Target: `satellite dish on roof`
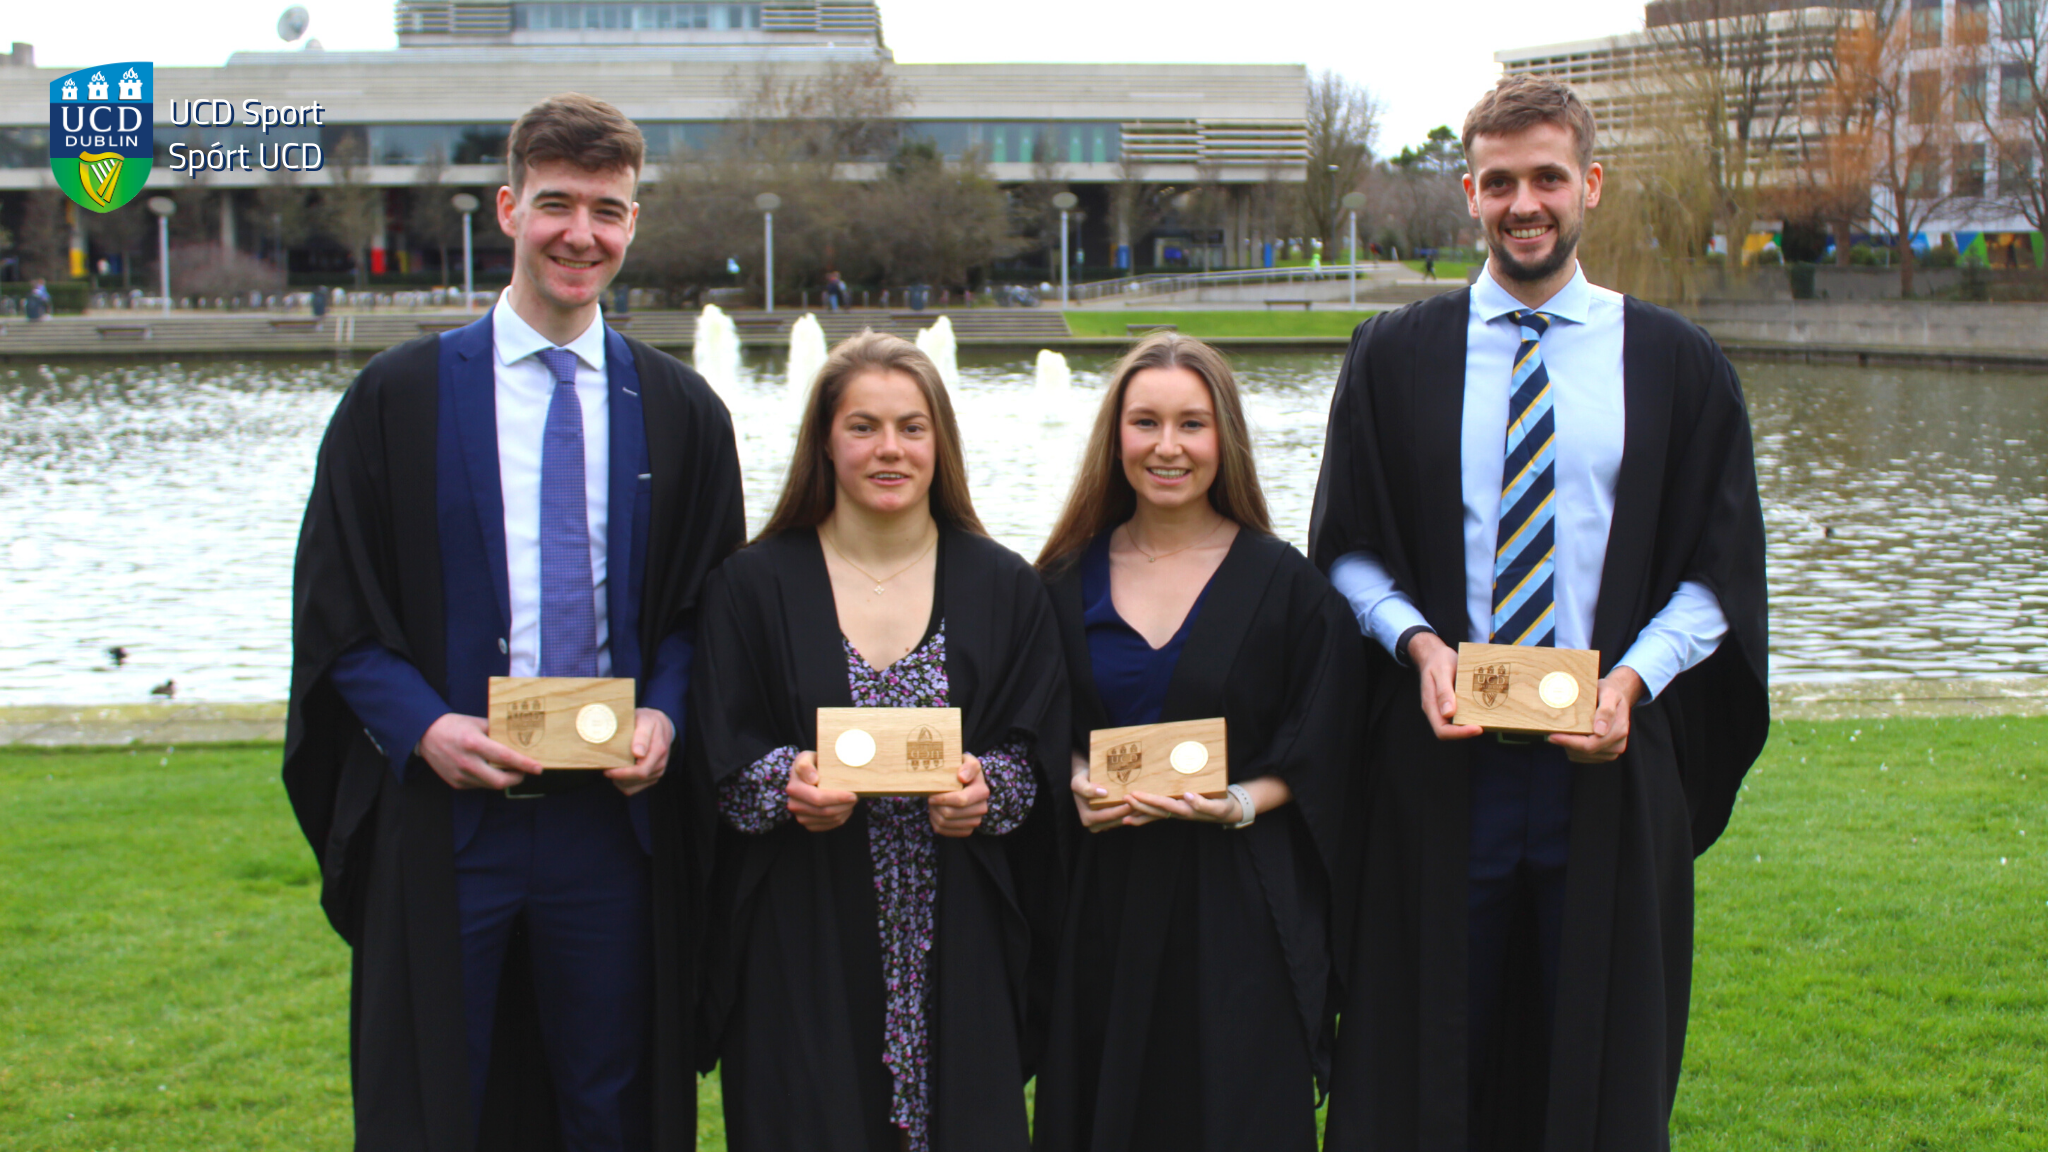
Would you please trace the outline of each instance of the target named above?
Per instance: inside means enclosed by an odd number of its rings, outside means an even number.
[[[296,41],[306,34],[310,21],[309,11],[303,5],[293,5],[285,10],[279,17],[277,25],[277,33],[280,39],[288,43]]]

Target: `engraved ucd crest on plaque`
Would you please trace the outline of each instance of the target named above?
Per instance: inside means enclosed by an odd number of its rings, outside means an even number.
[[[944,767],[944,745],[937,732],[927,724],[914,730],[906,741],[905,752],[908,769],[913,772],[939,770]]]
[[[1486,708],[1497,707],[1508,694],[1510,681],[1510,666],[1505,664],[1478,666],[1473,673],[1472,690]]]
[[[509,733],[515,744],[529,748],[537,746],[545,733],[545,700],[539,697],[510,701],[508,716]]]
[[[1142,745],[1136,741],[1111,747],[1106,754],[1106,767],[1112,778],[1119,784],[1128,784],[1143,768]]]

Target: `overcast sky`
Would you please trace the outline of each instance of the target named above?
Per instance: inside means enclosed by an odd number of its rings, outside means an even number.
[[[1637,30],[1642,26],[1642,0],[1587,0],[1540,10],[1508,0],[1378,0],[1372,3],[1320,3],[1309,0],[1185,0],[1175,4],[1129,0],[984,0],[964,7],[959,0],[881,0],[886,37],[898,60],[908,63],[985,62],[1299,63],[1339,72],[1374,91],[1386,107],[1380,144],[1384,152],[1418,141],[1437,123],[1458,126],[1466,109],[1499,75],[1493,52]],[[10,0],[0,18],[0,39],[33,43],[39,66],[76,67],[136,58],[167,66],[218,66],[234,51],[279,48],[274,25],[287,0],[211,0],[202,7],[154,0],[101,0],[84,8],[42,0]],[[311,35],[335,51],[395,48],[390,0],[310,0]]]

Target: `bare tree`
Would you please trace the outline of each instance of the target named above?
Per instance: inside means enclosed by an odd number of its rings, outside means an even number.
[[[1400,153],[1376,167],[1365,188],[1369,206],[1399,239],[1400,247],[1410,250],[1447,245],[1469,218],[1461,178],[1465,162],[1459,138],[1448,125],[1431,129],[1422,145],[1404,147]]]
[[[2044,159],[2048,159],[2048,5],[2039,0],[2003,0],[1997,49],[1987,69],[1986,87],[1994,71],[1997,79],[1996,103],[1980,97],[1975,110],[1997,154],[1997,182],[1988,204],[2023,219],[2036,233],[2048,233],[2048,179],[2044,179]]]
[[[369,183],[369,165],[366,144],[358,134],[344,137],[329,153],[326,166],[332,183],[321,189],[320,214],[325,230],[350,250],[354,264],[355,290],[362,291],[368,286],[369,251],[386,226],[385,191]]]
[[[853,235],[861,256],[883,282],[935,284],[952,288],[968,289],[972,270],[1016,253],[1021,247],[1007,200],[973,155],[959,164],[947,164],[930,148],[901,150],[884,178],[859,189]]]
[[[705,288],[735,283],[727,262],[738,263],[741,281],[758,292],[763,284],[763,221],[754,199],[762,192],[777,193],[775,278],[779,296],[819,281],[827,269],[841,270],[849,281],[924,282],[965,288],[971,269],[1018,251],[1011,203],[982,172],[976,156],[949,164],[930,141],[905,136],[899,119],[909,100],[882,65],[865,63],[799,73],[765,72],[734,84],[743,93],[727,130],[705,148],[680,150],[665,159],[660,180],[642,190],[640,226],[634,257],[673,298],[690,298]]]
[[[67,256],[69,245],[69,228],[65,213],[69,202],[62,193],[54,188],[33,190],[27,195],[18,240],[18,253],[24,277],[52,279],[68,276]]]
[[[1135,272],[1138,261],[1135,244],[1156,227],[1169,209],[1170,202],[1178,190],[1171,186],[1147,183],[1145,166],[1141,158],[1126,152],[1119,155],[1118,179],[1110,188],[1110,222],[1116,245],[1131,251],[1131,271]]]
[[[442,183],[447,170],[446,158],[440,148],[436,146],[414,170],[414,184],[408,191],[408,201],[404,217],[406,230],[437,247],[443,285],[451,283],[450,249],[460,238],[460,214],[453,208],[450,191]]]
[[[1797,155],[1807,115],[1826,77],[1839,23],[1839,13],[1811,7],[1774,12],[1752,0],[1689,0],[1678,20],[1647,31],[1655,66],[1638,71],[1636,109],[1645,112],[1656,102],[1664,119],[1675,111],[1691,128],[1713,199],[1714,228],[1737,252],[1770,189],[1778,185],[1787,155]]]
[[[1891,231],[1902,296],[1912,295],[1915,263],[1911,236],[1970,194],[1962,182],[1948,179],[1947,163],[1960,140],[1954,104],[1956,71],[1950,58],[1915,45],[1918,38],[1924,45],[1925,30],[1913,27],[1916,10],[1890,0],[1882,0],[1870,24],[1847,29],[1841,39],[1839,80],[1848,96],[1868,112],[1862,135],[1841,141],[1844,158],[1862,157],[1873,193],[1869,205],[1872,222]]]
[[[1330,70],[1311,77],[1307,93],[1306,126],[1308,159],[1306,177],[1301,189],[1304,223],[1328,250],[1334,250],[1343,221],[1342,196],[1361,187],[1371,164],[1383,108],[1373,93]]]

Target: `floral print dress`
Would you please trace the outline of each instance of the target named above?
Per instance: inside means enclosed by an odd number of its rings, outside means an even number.
[[[869,846],[878,906],[878,928],[885,993],[883,1061],[893,1076],[890,1121],[907,1133],[912,1152],[929,1152],[929,956],[934,940],[933,911],[937,898],[936,845],[925,796],[867,798]],[[940,620],[924,643],[886,669],[875,670],[843,636],[842,647],[854,707],[948,707],[944,621]],[[786,789],[798,748],[786,746],[774,749],[721,784],[718,801],[723,820],[741,833],[766,834],[791,820]],[[976,833],[1001,836],[1020,826],[1035,800],[1036,784],[1024,745],[1012,742],[978,755],[989,791],[987,812]]]

